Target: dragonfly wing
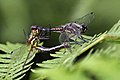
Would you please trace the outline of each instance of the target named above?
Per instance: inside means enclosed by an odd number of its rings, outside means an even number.
[[[23,63],[22,67],[26,66],[24,65],[31,61],[34,57],[36,52],[36,50],[32,51],[29,51],[29,46],[28,45],[24,45],[18,48],[13,51],[12,52],[12,59],[14,60],[13,64],[21,62],[19,63]],[[26,58],[26,56],[27,56],[27,57]],[[26,62],[23,62],[24,61]]]
[[[92,12],[88,14],[86,14],[86,15],[82,17],[77,19],[77,20],[74,21],[75,23],[82,24],[86,26],[92,22],[95,16],[96,15]]]
[[[28,47],[25,45],[22,46],[12,51],[12,59],[16,60],[20,61],[19,60],[23,59],[23,56],[27,53]],[[18,55],[19,55],[19,56],[18,57]]]
[[[62,32],[59,37],[59,39],[60,43],[69,42],[69,34],[68,36],[66,32]]]
[[[68,46],[70,47],[68,48],[67,48],[69,52],[70,50],[70,53],[72,53],[72,49],[71,48],[69,35],[65,32],[64,32],[60,34],[59,39],[60,43],[63,44],[61,43],[66,43],[66,41]]]

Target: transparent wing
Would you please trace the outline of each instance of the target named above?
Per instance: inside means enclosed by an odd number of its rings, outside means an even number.
[[[73,23],[74,22],[80,24],[84,24],[86,26],[91,23],[94,19],[95,15],[93,12],[89,13],[80,18],[77,19],[73,21],[67,23]],[[60,25],[55,27],[60,28],[65,25]],[[58,32],[57,30],[56,32]],[[51,27],[51,29],[52,29],[52,28]]]
[[[78,20],[72,21],[79,24],[84,24],[86,26],[93,21],[93,20],[95,16],[96,15],[92,12],[88,14],[86,14],[86,15],[82,17],[77,19]]]
[[[68,48],[67,48],[70,52],[71,54],[72,52],[72,51],[70,43],[70,39],[66,32],[64,32],[60,34],[59,39],[60,43],[63,44],[61,43],[66,43],[67,41],[67,45],[70,47]]]
[[[60,44],[61,43],[67,42],[71,42],[69,40],[69,34],[68,36],[66,32],[62,32],[59,37]]]
[[[26,45],[22,45],[22,46],[12,51],[12,58],[19,61],[19,60],[23,59],[23,56],[27,53],[29,52],[27,52],[28,48],[27,50],[28,47]],[[18,55],[19,55],[19,56],[18,57]]]
[[[27,64],[30,60],[29,59],[31,58],[32,59],[34,58],[35,51],[33,51],[31,52],[29,51],[29,46],[26,45],[24,45],[14,50],[14,51],[12,51],[12,58],[15,62],[13,62],[14,64],[18,62],[18,63],[22,61],[22,63],[24,63],[22,66],[24,65],[25,66],[25,64]],[[26,57],[28,55],[28,57]],[[23,62],[24,60],[25,62]],[[26,59],[26,58],[28,58]],[[29,55],[28,54],[29,54]],[[28,61],[27,61],[28,60]]]

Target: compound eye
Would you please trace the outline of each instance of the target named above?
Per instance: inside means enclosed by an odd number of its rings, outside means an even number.
[[[36,26],[31,26],[32,31],[33,30],[37,30],[39,28]]]
[[[82,27],[82,31],[85,32],[86,32],[87,28],[87,26],[83,24],[81,25]]]

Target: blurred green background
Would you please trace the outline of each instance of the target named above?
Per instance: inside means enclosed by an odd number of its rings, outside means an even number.
[[[120,4],[120,0],[0,0],[0,42],[4,43],[7,41],[13,42],[15,43],[17,42],[24,43],[26,42],[24,33],[23,32],[23,28],[29,35],[31,25],[35,25],[47,27],[50,25],[53,27],[64,24],[70,21],[72,21],[92,11],[95,13],[95,19],[90,25],[87,32],[85,33],[88,35],[92,35],[96,34],[100,32],[104,32],[106,30],[110,29],[120,18],[120,9],[119,11]],[[59,42],[57,34],[52,34],[52,38],[44,44],[49,44],[53,46],[54,43],[54,45]]]

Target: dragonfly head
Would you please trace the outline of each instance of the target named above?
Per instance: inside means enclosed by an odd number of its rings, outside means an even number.
[[[41,26],[37,27],[39,26],[32,26],[31,29],[31,35],[34,39],[34,37],[39,37],[39,39],[48,39],[48,37],[46,36],[49,30],[48,29]]]
[[[39,32],[38,27],[39,26],[31,26],[31,33],[28,38],[27,41],[28,44],[31,44],[34,38],[35,40],[35,37],[37,37]]]
[[[38,36],[39,32],[38,26],[32,26],[31,28],[32,32],[31,30],[32,36],[36,36],[34,37]]]
[[[81,24],[82,33],[86,32],[87,28],[87,26],[83,24]]]

